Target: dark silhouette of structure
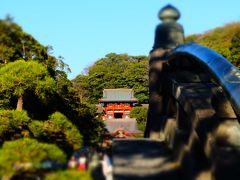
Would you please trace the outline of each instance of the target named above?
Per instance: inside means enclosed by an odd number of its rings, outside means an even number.
[[[171,5],[167,5],[160,10],[159,14],[159,18],[163,22],[156,27],[154,44],[149,56],[149,108],[147,124],[145,133],[145,137],[155,138],[155,139],[159,138],[160,134],[160,129],[161,129],[164,116],[164,110],[163,103],[164,99],[163,92],[163,84],[162,86],[164,76],[162,72],[167,68],[166,58],[170,51],[179,45],[184,43],[184,32],[182,26],[176,22],[180,17],[180,12],[176,8]]]
[[[170,179],[177,180],[181,179],[188,180],[198,179],[203,180],[218,179],[216,180],[236,179],[240,179],[240,70],[221,55],[211,49],[195,43],[182,44],[184,39],[182,26],[175,22],[180,17],[180,13],[173,7],[168,5],[159,12],[160,19],[164,22],[157,26],[153,49],[150,53],[149,68],[149,85],[150,93],[148,118],[145,133],[145,137],[151,137],[143,139],[113,140],[113,153],[114,179],[118,180],[127,179]]]

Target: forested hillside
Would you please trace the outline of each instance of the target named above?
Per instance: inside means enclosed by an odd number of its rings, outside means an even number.
[[[187,42],[192,41],[194,41],[208,47],[213,49],[221,54],[226,58],[232,62],[235,66],[240,67],[240,22],[235,22],[237,23],[231,23],[226,25],[222,27],[218,27],[212,30],[210,30],[202,34],[196,34],[188,36],[186,39]]]
[[[97,103],[102,96],[102,90],[105,88],[133,88],[135,93],[135,97],[139,99],[141,103],[146,103],[148,99],[148,60],[146,56],[130,56],[126,54],[118,54],[112,53],[107,55],[103,58],[97,61],[94,65],[90,66],[87,70],[87,75],[80,75],[76,77],[73,81],[74,85],[80,93],[82,98],[82,101],[86,101],[90,103]]]

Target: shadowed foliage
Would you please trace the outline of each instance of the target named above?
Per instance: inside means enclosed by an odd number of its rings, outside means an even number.
[[[136,118],[137,123],[138,127],[139,130],[144,131],[145,129],[147,119],[147,115],[148,109],[144,107],[135,107],[131,110],[130,115],[131,118]]]
[[[23,102],[24,94],[25,94],[27,90],[32,90],[39,98],[43,99],[47,97],[47,93],[52,93],[55,89],[55,83],[54,79],[50,77],[46,68],[42,65],[41,64],[34,61],[30,61],[26,62],[23,60],[20,60],[9,63],[1,68],[0,69],[0,93],[5,93],[13,95],[17,97],[18,99],[17,106],[17,110],[22,110],[23,108]]]
[[[55,173],[52,173],[46,176],[45,180],[67,180],[65,179],[78,180],[82,179],[86,180],[90,180],[92,179],[89,173],[85,172],[81,172],[74,170],[67,170],[65,171],[59,171]]]
[[[39,121],[35,120],[30,123],[29,128],[34,138],[38,139],[40,141],[52,143],[56,144],[56,145],[62,149],[68,154],[70,155],[74,150],[77,150],[81,148],[83,144],[83,139],[77,128],[62,114],[58,112],[55,113],[51,115],[50,114],[49,120],[45,121]]]
[[[0,113],[0,144],[1,144],[6,140],[10,140],[24,136],[23,132],[24,133],[28,128],[28,125],[31,121],[26,112],[27,111],[23,111],[5,110],[1,110]]]
[[[16,173],[17,173],[17,168],[13,168],[16,167],[18,163],[19,164],[24,164],[29,166],[25,167],[25,171],[29,171],[32,172],[37,171],[37,167],[42,161],[47,160],[53,160],[60,163],[65,163],[66,161],[66,157],[64,153],[58,148],[55,145],[43,143],[39,143],[39,142],[33,139],[32,139],[24,138],[26,139],[21,139],[14,141],[6,141],[3,145],[3,146],[0,150],[0,176],[7,175],[12,175]]]

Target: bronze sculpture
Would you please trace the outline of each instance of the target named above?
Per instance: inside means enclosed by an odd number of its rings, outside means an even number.
[[[180,17],[180,12],[176,8],[171,5],[167,5],[160,10],[159,14],[159,18],[162,22],[156,28],[155,35],[155,39],[154,43],[153,48],[150,52],[149,57],[149,107],[147,123],[145,133],[145,137],[149,137],[157,140],[160,136],[160,132],[162,124],[164,117],[164,110],[163,103],[164,99],[162,86],[163,84],[164,74],[162,73],[167,67],[167,63],[166,58],[170,51],[175,48],[179,45],[184,43],[184,32],[182,26],[176,22]]]

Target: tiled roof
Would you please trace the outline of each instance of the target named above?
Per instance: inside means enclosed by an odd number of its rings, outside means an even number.
[[[129,102],[129,101],[132,102],[136,102],[139,100],[136,98],[134,98],[134,91],[131,89],[125,89],[121,88],[119,89],[104,89],[103,92],[103,97],[104,98],[100,99],[100,102]]]

